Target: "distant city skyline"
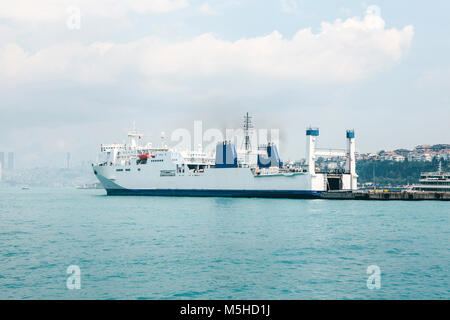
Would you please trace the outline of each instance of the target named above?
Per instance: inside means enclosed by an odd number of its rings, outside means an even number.
[[[8,170],[13,171],[15,167],[15,162],[14,164],[15,159],[14,152],[9,152],[8,155]]]
[[[70,167],[70,152],[67,152],[66,155],[66,169],[69,169]]]
[[[418,144],[411,148],[401,147],[391,150],[384,148],[377,150],[373,150],[365,152],[357,152],[357,160],[403,161],[407,159],[410,161],[431,161],[435,158],[450,161],[450,143],[448,144]],[[72,162],[72,156],[71,152],[60,152],[54,162],[42,165],[39,161],[36,165],[26,166],[22,166],[16,169],[24,169],[36,167],[49,168],[58,168],[71,169],[74,167],[83,167],[91,164],[94,159],[85,159],[78,157],[76,162]],[[3,171],[11,170],[10,169],[8,162],[2,161],[2,153],[4,157],[4,152],[0,152],[0,163],[3,163]],[[290,158],[281,156],[282,160],[298,161],[305,160],[304,157]],[[15,158],[15,152],[8,152],[8,158],[10,154]],[[13,170],[16,166],[14,160],[13,162]],[[63,166],[61,166],[61,162],[65,162]]]
[[[3,169],[5,166],[5,157],[4,152],[0,152],[0,164]]]
[[[143,141],[159,142],[161,130],[169,134],[180,127],[191,131],[194,120],[203,120],[205,128],[239,128],[243,114],[250,112],[256,128],[278,129],[280,133],[280,156],[286,159],[304,158],[305,143],[304,130],[310,125],[320,127],[319,147],[345,146],[345,129],[355,129],[357,151],[362,153],[403,148],[411,149],[420,144],[450,143],[450,59],[450,26],[447,22],[450,3],[443,1],[430,3],[404,0],[363,2],[354,0],[321,1],[279,0],[257,1],[177,0],[124,2],[114,6],[115,1],[39,1],[23,0],[21,6],[6,2],[0,4],[0,93],[2,97],[0,125],[0,150],[16,152],[15,167],[51,166],[60,167],[94,159],[101,143],[124,142],[127,130],[134,121],[144,134]]]
[[[5,152],[1,151],[0,154],[0,163],[1,165],[3,170],[10,170],[10,171],[15,169],[15,156],[14,152],[8,152],[7,155],[7,161],[5,161]]]

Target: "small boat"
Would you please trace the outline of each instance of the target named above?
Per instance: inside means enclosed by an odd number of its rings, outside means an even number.
[[[28,190],[31,189],[27,186],[22,186],[22,190]]]

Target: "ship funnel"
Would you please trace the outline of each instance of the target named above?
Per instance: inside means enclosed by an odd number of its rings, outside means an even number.
[[[236,150],[235,145],[225,141],[216,145],[216,154],[215,167],[218,168],[236,168],[237,166],[237,154]]]
[[[282,167],[282,163],[279,156],[278,150],[275,144],[270,143],[265,147],[266,153],[267,154],[258,154],[257,163],[260,168],[278,167]]]

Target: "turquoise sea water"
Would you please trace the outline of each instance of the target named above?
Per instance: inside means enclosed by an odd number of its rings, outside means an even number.
[[[396,202],[254,199],[136,197],[107,197],[103,190],[47,189],[20,190],[2,188],[0,192],[0,299],[450,299],[450,229],[449,224],[450,202]],[[66,286],[68,265],[78,265],[81,270],[81,290],[69,290]],[[367,289],[367,268],[376,264],[381,270],[381,289]]]

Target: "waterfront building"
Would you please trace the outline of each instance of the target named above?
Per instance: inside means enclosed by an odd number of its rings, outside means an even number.
[[[8,170],[10,171],[14,170],[15,167],[14,162],[14,152],[9,152],[8,155]]]

